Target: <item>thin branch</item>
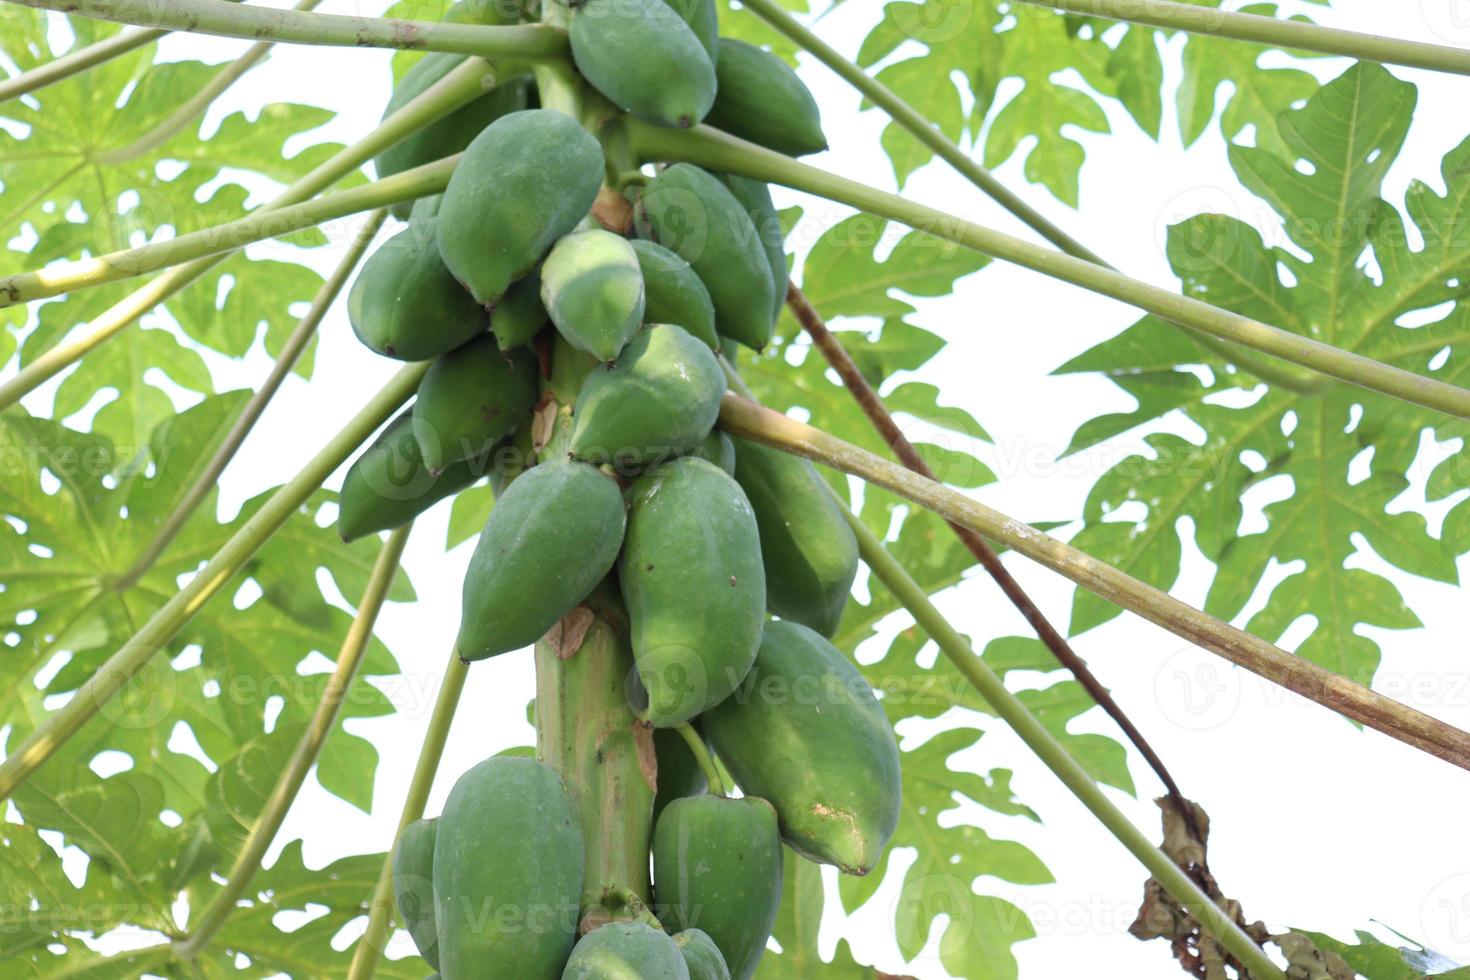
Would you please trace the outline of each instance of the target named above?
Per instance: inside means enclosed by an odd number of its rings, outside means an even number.
[[[478,59],[470,59],[381,123],[364,138],[344,148],[289,186],[278,197],[259,210],[283,207],[305,201],[363,165],[381,151],[483,94],[496,81],[497,69]],[[112,306],[92,321],[89,334],[48,349],[0,387],[0,410],[4,410],[138,320],[145,313],[187,287],[225,259],[214,256],[171,269]]]
[[[1470,76],[1470,51],[1449,46],[1382,37],[1295,20],[1285,20],[1256,14],[1231,12],[1165,0],[1019,0],[1031,5],[1197,34],[1216,36],[1266,45]]]
[[[399,568],[401,557],[412,527],[412,522],[394,531],[381,548],[355,616],[341,646],[334,671],[328,679],[314,715],[255,822],[244,845],[227,876],[227,882],[205,910],[188,936],[175,944],[175,955],[189,961],[200,955],[235,909],[293,804],[334,725],[342,703],[362,661],[380,611]]]
[[[148,571],[211,491],[315,335],[317,328],[369,246],[387,216],[386,209],[373,214],[360,231],[329,278],[323,282],[309,308],[285,343],[268,376],[254,392],[235,420],[220,446],[132,566],[111,585],[115,592],[125,591]]]
[[[858,537],[860,553],[875,575],[889,588],[953,664],[1038,757],[1150,873],[1179,904],[1185,908],[1248,969],[1253,979],[1286,978],[1261,948],[1199,886],[1187,872],[1161,851],[1119,811],[1082,767],[973,650],[963,636],[952,627],[917,584],[859,519],[844,507],[843,511]]]
[[[692,724],[687,723],[676,726],[676,730],[690,750],[712,793],[717,796],[726,796],[727,792],[719,770],[703,740]]]
[[[357,944],[348,973],[348,980],[367,980],[372,977],[386,941],[392,910],[392,862],[397,839],[407,825],[421,818],[436,774],[466,679],[468,664],[451,652],[402,810],[397,830],[385,858],[379,881],[372,898],[367,929]]]
[[[1111,694],[1011,574],[992,547],[975,532],[951,521],[948,525],[1026,620],[1057,661],[1068,670],[1112,719],[1149,764],[1186,820],[1191,820],[1194,812],[1161,758]],[[788,288],[787,303],[796,318],[846,386],[874,428],[906,468],[931,480],[938,479],[911,443],[837,337],[833,334],[794,281]]]
[[[679,131],[630,120],[625,124],[634,146],[646,160],[685,161],[805,191],[908,226],[925,233],[1121,301],[1188,328],[1256,350],[1361,387],[1460,418],[1470,418],[1470,391],[1407,371],[1211,305],[1173,291],[1135,280],[1118,272],[962,219],[813,167],[705,126]]]
[[[1082,587],[1257,675],[1378,731],[1460,767],[1470,770],[1470,734],[1396,701],[1211,616],[1020,521],[826,433],[727,392],[721,410],[721,426],[728,431],[822,463],[885,488],[1021,554],[1058,573]]]
[[[154,41],[171,32],[157,29],[123,30],[105,39],[72,51],[62,56],[0,82],[0,102],[20,97],[79,74],[99,64],[113,59]]]
[[[421,363],[404,366],[293,479],[284,485],[240,528],[197,574],[83,684],[64,705],[44,718],[31,735],[0,764],[0,801],[6,798],[121,691],[124,685],[176,637],[204,604],[214,597],[343,462],[411,397],[429,364]]]
[[[138,3],[134,0],[13,0],[23,5],[127,24],[227,37],[328,46],[366,47],[447,52],[525,63],[566,59],[568,48],[565,32],[541,25],[488,26],[450,22],[418,21],[312,13],[238,5],[220,0],[169,0],[165,3]]]

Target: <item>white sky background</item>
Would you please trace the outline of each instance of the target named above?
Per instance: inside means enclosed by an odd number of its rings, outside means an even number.
[[[1375,919],[1470,963],[1470,861],[1465,836],[1466,774],[1283,693],[1152,626],[1124,616],[1075,643],[1213,821],[1211,864],[1226,893],[1275,930],[1298,925],[1348,938]],[[1135,310],[1027,272],[994,263],[941,300],[919,300],[915,322],[946,337],[950,346],[918,375],[975,415],[997,441],[976,451],[1002,478],[975,495],[1026,521],[1074,518],[1095,478],[1140,440],[1129,436],[1076,459],[1055,462],[1079,424],[1106,411],[1127,410],[1132,400],[1096,377],[1047,377],[1055,366],[1134,322]],[[1012,900],[1031,916],[1040,938],[1014,947],[1024,976],[1180,977],[1164,943],[1141,944],[1125,933],[1139,902],[1144,872],[1014,736],[995,723],[976,748],[952,764],[1014,770],[1015,793],[1042,816],[1042,826],[966,806],[992,837],[1023,841],[1050,867],[1057,884],[1027,888],[982,878],[980,889]],[[1078,213],[1024,181],[1018,155],[997,174],[1035,206],[1135,277],[1176,289],[1162,252],[1163,228],[1196,212],[1231,210],[1270,234],[1275,219],[1233,180],[1217,128],[1183,153],[1168,99],[1161,142],[1144,137],[1121,108],[1109,108],[1114,135],[1076,134],[1088,149]],[[310,865],[384,847],[391,836],[458,619],[460,584],[471,546],[443,553],[448,504],[420,519],[404,560],[422,601],[386,607],[377,628],[406,671],[390,688],[398,715],[349,723],[382,753],[371,817],[307,783],[277,841],[304,837]],[[355,341],[340,301],[324,321],[312,383],[290,379],[222,482],[222,512],[291,475],[398,368]],[[314,102],[340,114],[318,137],[351,141],[377,123],[389,89],[386,51],[281,46],[210,111],[210,128],[227,112],[280,100]],[[1467,619],[1459,589],[1393,574],[1427,628],[1410,632],[1371,631],[1385,648],[1378,688],[1461,727],[1470,727]],[[427,811],[436,814],[455,776],[490,753],[533,739],[524,711],[533,690],[530,655],[515,653],[474,666]],[[878,138],[884,119],[819,64],[805,62],[801,73],[818,97],[832,150],[812,162],[880,187],[894,187]],[[1412,178],[1441,189],[1439,160],[1466,135],[1468,80],[1394,68],[1420,87],[1419,112],[1386,194],[1396,204]],[[1431,41],[1470,43],[1470,3],[1465,0],[1337,0],[1332,10],[1295,2],[1323,23]],[[860,958],[888,971],[941,979],[936,943],[905,966],[892,939],[896,875],[865,910],[848,921],[831,909],[821,937],[824,954],[846,936]],[[975,578],[942,597],[941,606],[977,643],[1026,630],[986,578]],[[912,177],[906,195],[1009,232],[1019,225],[940,162]],[[851,55],[880,13],[875,0],[849,0],[816,26],[824,38]],[[1065,624],[1071,587],[1022,559],[1006,560],[1050,616]],[[1130,757],[1140,799],[1109,794],[1151,837],[1157,834],[1156,781],[1139,759]],[[850,211],[777,189],[777,205],[802,203],[807,217],[792,245],[798,251]],[[244,49],[244,41],[174,36],[162,42],[165,57],[222,61]],[[221,389],[256,385],[270,364],[259,344],[242,363],[210,355]],[[1184,572],[1174,594],[1202,604],[1210,569],[1185,529]],[[334,245],[308,254],[323,274],[333,266],[357,225],[345,222],[328,229]],[[1422,504],[1422,482],[1439,450],[1426,445],[1402,506]],[[381,13],[382,3],[338,1],[321,8],[332,13]],[[1247,495],[1247,521],[1277,495],[1266,485]],[[1073,727],[1120,737],[1096,709]],[[1178,82],[1178,39],[1166,47],[1170,85]],[[1387,565],[1364,547],[1352,562],[1381,571]],[[49,405],[50,386],[26,402],[37,412]],[[1286,643],[1300,642],[1311,626],[1299,622]],[[1435,532],[1447,505],[1427,508]],[[1327,78],[1346,64],[1326,62],[1316,69]],[[1261,592],[1239,622],[1265,601]]]

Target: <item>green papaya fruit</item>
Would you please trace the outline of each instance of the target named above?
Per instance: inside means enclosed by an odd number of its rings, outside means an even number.
[[[644,280],[646,300],[644,318],[647,322],[677,324],[718,352],[720,344],[715,324],[715,312],[708,290],[687,261],[655,242],[640,239],[631,242]]]
[[[433,862],[438,823],[436,819],[420,819],[408,824],[399,835],[393,854],[393,889],[400,920],[408,931],[421,956],[436,970],[439,965],[436,924],[434,917]]]
[[[870,686],[849,660],[818,633],[791,621],[774,621],[766,624],[756,663],[739,690],[701,719],[706,736],[745,793],[769,800],[777,811],[783,839],[798,853],[816,862],[832,864],[847,874],[864,875],[873,868],[897,825],[901,795],[899,756],[894,733]]]
[[[641,689],[634,688],[634,711],[656,727],[669,727],[686,722],[725,699],[741,683],[753,662],[764,620],[765,585],[755,518],[738,484],[715,465],[697,457],[685,457],[660,466],[640,477],[629,490],[631,505],[625,545],[619,566],[620,581],[630,621],[630,635]]]
[[[659,816],[669,803],[680,798],[699,795],[706,791],[707,781],[692,752],[683,737],[675,729],[654,729],[653,738],[657,766],[656,781],[656,793],[653,805],[652,825],[656,827]]]
[[[561,975],[562,980],[689,980],[690,974],[683,957],[668,935],[643,922],[612,922],[591,931],[578,942]],[[496,976],[511,975],[497,972]]]
[[[727,382],[712,350],[681,327],[671,324],[652,324],[637,333],[612,365],[591,372],[585,379],[577,399],[569,451],[576,458],[630,468],[642,467],[696,450],[714,428]]]
[[[788,291],[789,271],[784,245],[784,231],[770,195],[768,184],[732,174],[723,174],[720,178],[739,202],[744,206],[751,218],[769,266],[773,285],[773,321],[779,318]]]
[[[732,975],[719,949],[708,934],[698,929],[687,929],[673,935],[673,941],[683,957],[690,974],[690,980],[730,980]]]
[[[456,460],[479,455],[509,433],[526,417],[537,397],[537,367],[535,357],[525,350],[501,352],[492,336],[486,334],[434,360],[420,384],[413,410],[413,427],[426,468],[434,474]]]
[[[663,0],[576,0],[571,6],[568,33],[573,60],[579,72],[605,97],[634,116],[665,127],[688,128],[703,120],[715,101],[716,75],[710,56],[691,26]]]
[[[717,69],[718,88],[715,103],[705,121],[710,125],[741,138],[791,156],[799,156],[825,150],[828,144],[822,129],[817,102],[793,69],[778,56],[742,41],[721,37]]]
[[[424,465],[413,429],[411,410],[405,412],[392,422],[371,446],[354,461],[344,478],[338,501],[337,529],[344,541],[351,541],[367,534],[399,527],[416,517],[437,502],[473,484],[493,466],[493,453],[479,455],[453,463],[435,477]]]
[[[622,496],[616,482],[589,464],[563,459],[534,466],[517,477],[497,500],[472,555],[464,583],[462,620],[456,650],[464,660],[476,660],[528,646],[536,641],[567,612],[584,599],[613,566],[623,539],[626,519]]]
[[[712,65],[717,65],[719,51],[717,0],[665,0],[669,7],[675,11],[691,28],[706,52]]]
[[[380,179],[463,151],[478,134],[494,121],[507,114],[526,109],[530,82],[529,76],[520,76],[506,81],[382,151],[374,160],[375,171]],[[466,60],[467,55],[432,52],[426,54],[409,69],[395,87],[383,115],[385,119],[422,94]],[[412,207],[410,202],[402,202],[389,207],[396,218],[407,219]]]
[[[556,110],[530,109],[505,115],[489,125],[469,144],[444,193],[437,242],[445,265],[479,303],[491,307],[513,282],[528,274],[552,246],[587,214],[601,185],[605,165],[600,144],[570,116]]]
[[[767,607],[778,616],[800,623],[830,638],[837,630],[858,569],[859,557],[857,538],[811,462],[753,442],[736,439],[735,476],[751,504],[758,523],[767,578]]]
[[[408,218],[408,222],[422,221],[436,217],[442,204],[442,194],[436,194],[416,199],[413,203]],[[435,250],[437,254],[437,244]]]
[[[463,344],[488,329],[485,311],[462,289],[442,263],[436,245],[437,217],[414,222],[387,240],[365,260],[348,295],[348,317],[355,333],[365,346],[379,354],[406,361],[430,360]]]
[[[583,876],[584,844],[577,813],[558,773],[531,758],[496,756],[477,764],[456,780],[439,819],[433,866],[433,878],[440,972],[450,978],[494,977],[549,978],[557,976],[576,943]]]
[[[656,915],[668,928],[702,930],[714,940],[734,980],[746,980],[753,975],[770,936],[782,895],[783,855],[776,811],[766,800],[751,796],[735,799],[707,795],[676,800],[661,815],[655,829],[653,849]]]
[[[540,296],[541,280],[539,267],[511,285],[490,313],[490,328],[501,351],[507,351],[517,347],[527,346],[548,321],[548,315]]]
[[[769,342],[772,332],[773,287],[766,255],[749,214],[724,184],[699,167],[680,163],[666,168],[642,190],[634,212],[643,236],[658,242],[688,261],[706,287],[714,306],[718,333],[760,351]]]
[[[562,237],[552,248],[541,268],[541,299],[553,323],[571,345],[604,361],[614,360],[642,323],[645,309],[645,290],[636,252],[625,238],[597,227]]]
[[[718,430],[713,430],[694,454],[713,463],[732,476],[736,474],[737,460],[735,447],[731,437]]]

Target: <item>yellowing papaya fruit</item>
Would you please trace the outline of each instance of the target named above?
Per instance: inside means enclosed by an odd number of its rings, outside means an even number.
[[[783,854],[776,810],[766,800],[751,796],[735,799],[707,795],[676,800],[662,813],[655,828],[653,851],[656,915],[668,928],[702,930],[715,942],[733,980],[747,980],[753,975],[770,936],[781,899],[783,874]]]
[[[814,97],[792,68],[777,56],[745,42],[721,37],[717,68],[717,98],[705,122],[733,135],[791,156],[797,156],[826,150],[827,141],[821,127],[819,108]]]
[[[708,53],[691,26],[663,0],[573,0],[568,31],[573,60],[579,72],[611,102],[635,116],[661,126],[687,128],[702,121],[715,100],[716,74]]]
[[[488,329],[485,311],[459,286],[442,262],[436,246],[437,217],[413,222],[386,241],[366,259],[348,295],[348,317],[355,333],[365,346],[381,355],[407,361],[429,360],[463,344]]]
[[[784,619],[796,621],[830,638],[837,630],[858,569],[859,557],[856,537],[811,462],[753,442],[736,440],[734,475],[752,505],[760,531],[762,553],[767,577],[767,608]]]
[[[646,472],[629,490],[631,505],[625,545],[619,566],[639,684],[634,690],[633,706],[638,715],[658,728],[682,724],[724,700],[739,685],[751,667],[760,639],[764,618],[765,584],[754,515],[737,483],[715,465],[696,457],[684,457]]]
[[[713,430],[694,454],[713,463],[732,476],[735,475],[737,463],[735,447],[731,437],[718,430]]]
[[[486,334],[434,360],[420,384],[413,410],[413,428],[428,472],[435,474],[454,461],[480,455],[515,428],[527,415],[536,399],[537,369],[535,357],[525,350],[502,352],[491,335]]]
[[[620,467],[641,467],[696,450],[714,428],[726,382],[722,369],[709,347],[677,325],[653,323],[635,335],[614,363],[587,375],[577,399],[569,450],[574,457],[600,463],[611,462]]]
[[[654,729],[653,738],[657,768],[656,777],[656,795],[653,803],[652,826],[656,826],[659,816],[669,803],[680,798],[699,795],[706,791],[707,781],[692,752],[683,737],[675,729]]]
[[[434,915],[433,861],[437,832],[437,819],[419,819],[405,826],[395,845],[392,868],[394,896],[400,920],[408,931],[419,953],[431,967],[438,969],[439,962],[437,944],[438,940]]]
[[[691,980],[683,957],[668,935],[643,922],[612,922],[591,931],[577,943],[561,975],[562,980]],[[496,973],[496,976],[530,976],[526,974]]]
[[[572,346],[606,362],[614,359],[640,327],[645,309],[645,290],[637,256],[627,239],[598,227],[567,235],[555,243],[541,268],[541,299],[554,325]]]
[[[375,171],[380,179],[463,151],[486,126],[508,113],[526,109],[531,85],[529,76],[520,76],[506,81],[470,102],[383,150],[374,160]],[[438,82],[466,59],[466,55],[429,52],[413,65],[396,85],[384,112],[385,119]],[[411,211],[412,203],[402,202],[389,207],[395,217],[406,219]]]
[[[647,322],[677,324],[718,352],[720,344],[715,324],[715,312],[708,290],[689,264],[684,259],[655,242],[640,239],[631,242],[644,280],[646,300],[644,318]]]
[[[818,633],[791,621],[767,622],[756,663],[740,689],[701,719],[704,733],[745,793],[769,800],[776,809],[783,838],[792,849],[811,860],[834,865],[847,874],[864,875],[873,868],[897,825],[901,798],[899,755],[893,730],[868,683],[847,658]]]
[[[374,443],[353,462],[345,476],[338,500],[337,530],[345,542],[367,534],[401,527],[439,501],[473,484],[493,465],[493,452],[475,456],[449,465],[435,477],[423,463],[417,440],[413,434],[411,410],[403,413],[388,426]]]
[[[789,271],[784,246],[785,234],[766,183],[732,174],[723,174],[720,178],[749,214],[769,265],[773,287],[773,322],[778,319],[788,291]]]
[[[541,282],[539,269],[533,269],[527,276],[513,283],[490,312],[490,328],[496,339],[497,344],[502,351],[529,345],[531,341],[548,321],[548,315],[540,296]]]
[[[642,190],[634,212],[641,236],[652,239],[687,260],[707,288],[714,307],[718,333],[759,351],[769,342],[772,332],[773,288],[769,264],[756,229],[744,207],[719,180],[696,166],[680,163],[666,168]]]
[[[684,959],[690,975],[690,980],[730,980],[732,975],[719,949],[708,934],[698,929],[687,929],[673,935],[672,939]]]
[[[591,465],[569,460],[559,460],[532,467],[517,477],[497,500],[476,546],[464,582],[462,619],[456,651],[465,661],[481,659],[533,644],[568,611],[585,598],[613,566],[623,539],[626,516],[618,484]]]
[[[600,144],[571,117],[553,109],[531,109],[507,114],[489,125],[468,145],[443,195],[437,241],[443,261],[454,277],[483,305],[492,306],[513,282],[529,273],[556,241],[571,230],[588,212],[600,188],[605,166]]]
[[[706,52],[712,65],[717,63],[719,51],[718,36],[717,9],[716,0],[665,0],[669,7],[675,11],[691,28]]]
[[[492,977],[553,978],[559,974],[576,941],[583,876],[584,844],[576,810],[558,773],[531,758],[496,756],[477,764],[457,779],[440,815],[434,852],[433,877],[440,971],[448,978]]]

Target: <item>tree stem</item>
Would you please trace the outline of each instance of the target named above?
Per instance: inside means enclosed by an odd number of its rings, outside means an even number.
[[[1196,609],[1166,593],[998,511],[826,433],[727,392],[721,409],[721,426],[733,434],[800,455],[876,484],[1005,546],[1066,577],[1074,583],[1255,674],[1367,726],[1464,769],[1470,769],[1470,734],[1385,696]]]
[[[858,539],[860,554],[876,576],[889,588],[945,655],[1025,743],[1103,825],[1139,860],[1154,878],[1248,969],[1255,980],[1286,977],[1264,952],[1185,872],[1156,846],[1117,809],[1089,775],[974,651],[963,637],[945,619],[919,585],[904,570],[866,526],[838,501]]]
[[[626,124],[635,149],[647,160],[690,162],[713,169],[780,184],[838,202],[974,250],[1121,301],[1201,333],[1226,340],[1361,387],[1460,418],[1470,418],[1470,391],[1367,358],[1126,276],[1113,270],[994,230],[838,176],[704,126],[678,131],[629,120]]]
[[[1031,5],[1197,34],[1216,36],[1266,45],[1470,76],[1470,51],[1455,47],[1377,36],[1295,20],[1285,20],[1256,14],[1232,12],[1167,0],[1020,0]]]
[[[30,70],[0,81],[0,102],[20,97],[77,75],[97,65],[118,57],[154,41],[170,32],[165,29],[141,29],[124,30],[102,40],[75,50]]]
[[[312,719],[256,821],[220,892],[216,895],[188,936],[174,946],[177,957],[188,961],[197,957],[232,913],[255,873],[299,792],[337,718],[338,711],[356,675],[376,621],[398,568],[413,523],[394,530],[382,547],[354,619],[342,643],[333,674],[329,678]]]
[[[367,980],[372,977],[386,941],[393,906],[392,885],[392,862],[397,839],[407,825],[422,817],[464,687],[469,665],[451,652],[401,813],[397,829],[386,855],[378,883],[372,896],[366,932],[356,945],[347,980]]]
[[[404,366],[293,479],[279,489],[229,540],[200,571],[82,685],[64,705],[46,717],[14,752],[0,763],[0,801],[6,798],[117,695],[135,674],[166,647],[204,604],[212,599],[347,458],[411,397],[429,364],[421,363]]]
[[[689,747],[701,772],[705,777],[711,791],[717,796],[725,797],[728,793],[721,777],[719,768],[715,763],[705,743],[692,725],[687,723],[675,727],[677,732]]]

